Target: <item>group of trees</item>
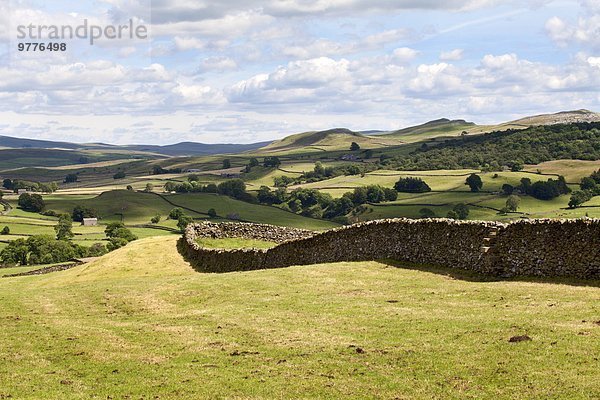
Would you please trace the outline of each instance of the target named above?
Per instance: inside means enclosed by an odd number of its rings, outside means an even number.
[[[172,220],[177,220],[177,224],[178,228],[182,231],[184,231],[187,226],[188,225],[193,222],[193,217],[189,216],[184,213],[183,209],[182,209],[178,207],[172,209],[169,213],[168,218]],[[216,217],[216,213],[215,211],[215,215]]]
[[[188,182],[178,183],[169,181],[164,186],[164,190],[168,192],[187,193],[212,193],[224,195],[244,201],[252,203],[256,201],[255,197],[250,194],[246,191],[246,185],[242,179],[234,179],[223,181],[217,185],[212,183],[204,185],[197,181],[196,181],[194,176],[189,176]]]
[[[46,206],[44,201],[41,195],[34,193],[24,193],[19,196],[18,201],[18,206],[25,211],[34,212],[38,213],[44,210],[45,206]]]
[[[73,221],[79,222],[83,222],[84,217],[85,218],[98,218],[99,215],[97,210],[96,209],[80,205],[78,205],[74,207],[74,208],[71,215]]]
[[[573,192],[569,202],[569,207],[574,208],[581,206],[584,203],[592,199],[592,197],[600,195],[600,169],[591,174],[589,177],[585,177],[581,179],[580,186],[581,190]]]
[[[58,240],[49,235],[35,235],[27,238],[20,238],[9,242],[7,247],[0,252],[0,258],[5,265],[21,265],[50,264],[64,262],[68,261],[74,258],[99,256],[104,254],[108,251],[103,244],[97,243],[89,247],[85,247],[74,243],[68,240]]]
[[[317,161],[312,171],[305,172],[298,177],[281,176],[274,178],[274,186],[279,187],[286,187],[291,185],[316,182],[334,178],[338,176],[350,176],[364,174],[378,168],[374,165],[370,165],[360,166],[353,164],[331,167],[326,167],[319,161]]]
[[[345,193],[341,198],[333,199],[331,195],[319,191],[315,189],[299,188],[288,193],[287,188],[279,188],[272,190],[266,186],[262,186],[258,191],[257,199],[260,203],[270,205],[281,205],[282,209],[310,217],[332,219],[345,216],[356,207],[368,203],[379,203],[389,201],[395,201],[398,194],[396,190],[378,185],[367,185],[369,186],[357,187],[351,192]]]
[[[420,178],[410,177],[405,178],[401,178],[395,183],[394,188],[397,192],[412,193],[424,193],[432,191],[427,183]]]
[[[549,179],[546,181],[537,181],[533,184],[529,178],[522,178],[517,189],[522,193],[533,197],[540,200],[550,200],[562,195],[570,193],[572,191],[568,186],[564,177],[560,175],[557,180]]]
[[[20,189],[24,189],[31,192],[52,193],[59,189],[59,185],[55,182],[48,182],[50,183],[28,181],[24,180],[12,180],[8,178],[4,178],[2,183],[3,187],[16,193]]]
[[[114,222],[108,224],[105,229],[105,234],[109,240],[107,247],[108,251],[112,251],[124,246],[130,242],[138,239],[138,237],[134,234],[121,222]]]
[[[452,219],[456,219],[463,220],[467,219],[470,213],[470,210],[467,204],[462,203],[454,205],[452,209],[447,213],[446,217]],[[434,218],[438,217],[434,211],[429,208],[422,208],[419,210],[420,218]]]
[[[430,144],[421,147],[409,155],[382,160],[382,164],[390,168],[401,170],[428,170],[472,168],[488,171],[499,171],[506,166],[515,171],[522,169],[524,164],[536,164],[547,161],[562,159],[600,160],[600,123],[595,123],[580,123],[565,125],[537,126],[522,130],[512,130],[494,132],[482,135],[467,136],[455,139],[448,139],[443,142]]]

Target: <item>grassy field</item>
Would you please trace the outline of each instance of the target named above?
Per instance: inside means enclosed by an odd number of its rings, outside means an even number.
[[[277,245],[277,243],[268,241],[238,238],[213,239],[209,238],[202,238],[197,240],[197,243],[206,248],[219,249],[234,249],[247,248],[268,249],[273,247]]]
[[[557,160],[539,164],[537,165],[527,166],[526,170],[534,172],[538,171],[538,170],[545,174],[552,174],[563,175],[568,182],[579,183],[582,178],[589,176],[595,171],[600,170],[600,161],[567,160]]]
[[[539,282],[517,281],[489,282],[450,271],[388,263],[342,263],[227,274],[198,274],[175,252],[175,238],[154,238],[138,241],[85,266],[49,275],[0,279],[0,321],[0,397],[32,399],[47,398],[270,398],[527,399],[594,399],[599,397],[598,368],[600,329],[600,282]],[[509,344],[510,337],[527,334],[533,340]]]

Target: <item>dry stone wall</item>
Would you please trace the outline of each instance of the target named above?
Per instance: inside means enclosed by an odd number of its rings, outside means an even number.
[[[224,272],[276,268],[289,266],[346,261],[362,261],[382,259],[389,259],[469,270],[492,276],[549,276],[600,279],[600,220],[541,220],[523,221],[507,224],[492,222],[459,221],[444,219],[411,220],[407,219],[389,219],[362,223],[318,233],[290,228],[254,224],[234,223],[206,223],[190,224],[178,245],[180,251],[197,270],[205,272]],[[247,249],[225,250],[202,248],[195,240],[203,237],[219,238],[236,237],[273,241],[281,244],[269,249]],[[485,247],[490,247],[488,252],[481,251]]]

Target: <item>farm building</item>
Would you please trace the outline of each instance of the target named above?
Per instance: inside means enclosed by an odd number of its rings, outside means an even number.
[[[98,219],[96,218],[84,218],[82,222],[82,225],[85,226],[97,226],[98,224]]]

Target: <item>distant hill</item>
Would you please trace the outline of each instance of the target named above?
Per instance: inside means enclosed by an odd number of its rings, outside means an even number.
[[[306,132],[292,135],[276,141],[261,149],[267,152],[280,152],[291,151],[300,149],[311,150],[348,150],[352,142],[357,142],[363,149],[370,148],[383,147],[396,144],[401,144],[401,142],[393,139],[383,139],[378,136],[367,136],[361,133],[344,128],[335,128],[330,130]]]
[[[475,123],[466,121],[461,119],[455,120],[451,120],[444,118],[427,122],[423,124],[406,128],[391,132],[383,136],[402,138],[400,137],[411,137],[418,136],[423,139],[436,136],[455,133],[461,131],[468,130],[477,126]]]
[[[600,122],[600,113],[596,113],[585,109],[570,111],[565,111],[552,114],[545,114],[527,117],[512,121],[506,124],[513,125],[533,126],[542,125],[564,124],[582,122]]]
[[[263,147],[272,142],[269,141],[250,144],[206,144],[194,142],[183,142],[175,144],[162,146],[154,145],[142,145],[120,146],[120,148],[134,151],[149,152],[172,156],[199,155],[224,154],[245,152]]]
[[[256,149],[263,147],[271,142],[263,142],[251,144],[208,144],[193,142],[185,142],[169,145],[123,145],[123,146],[100,143],[85,143],[85,144],[43,140],[10,137],[8,136],[0,136],[0,148],[25,149],[83,150],[101,150],[107,152],[115,152],[124,151],[161,154],[168,156],[186,156],[220,154],[229,153],[238,153]]]

